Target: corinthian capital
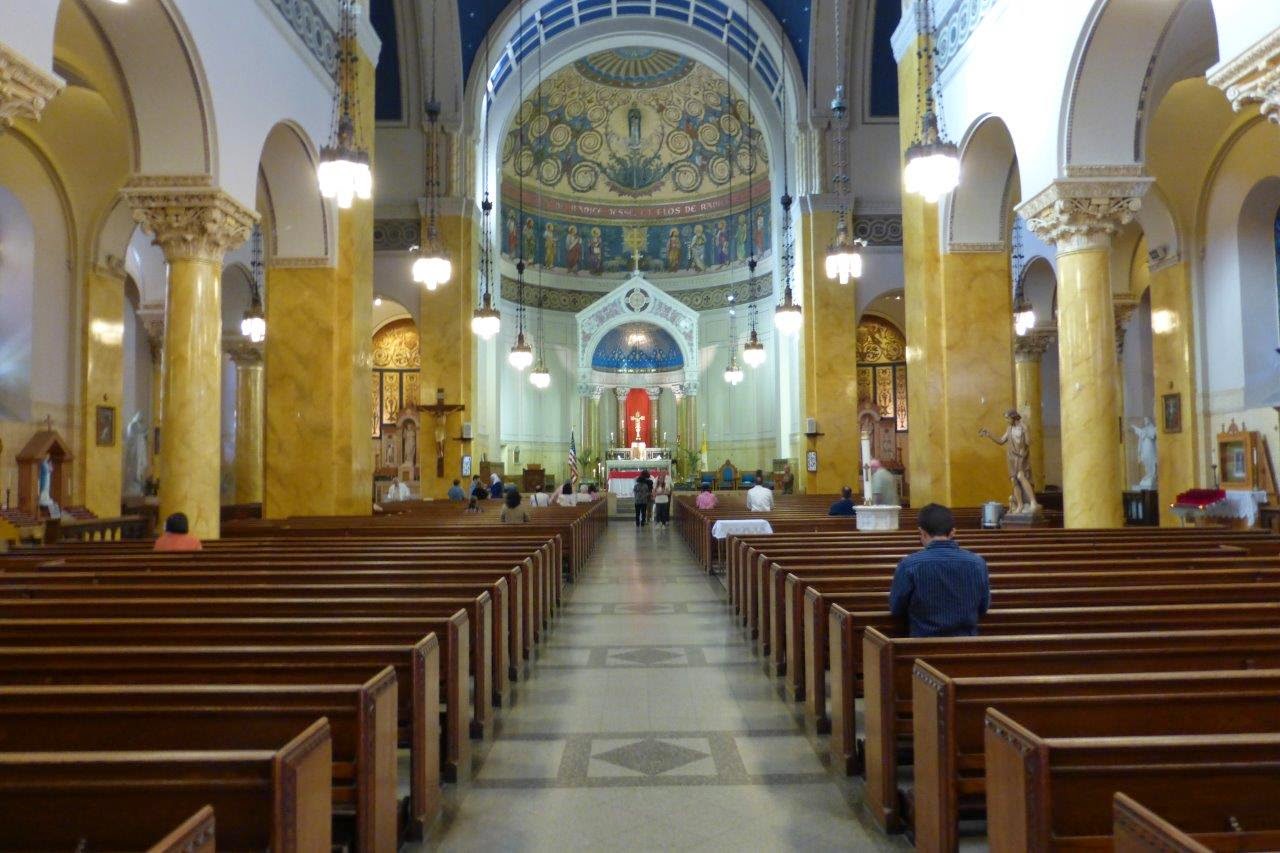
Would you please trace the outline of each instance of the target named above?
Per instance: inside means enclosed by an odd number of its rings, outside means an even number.
[[[1088,177],[1059,179],[1018,208],[1018,213],[1023,216],[1029,229],[1061,252],[1092,248],[1105,248],[1118,230],[1133,219],[1141,206],[1141,199],[1154,179],[1134,175],[1103,179]],[[1097,171],[1108,172],[1108,167],[1097,167]]]
[[[1280,124],[1280,30],[1275,30],[1240,55],[1222,64],[1206,78],[1209,84],[1223,90],[1235,111],[1239,112],[1247,105],[1258,104],[1262,115],[1273,123]]]
[[[63,81],[43,71],[15,52],[0,44],[0,129],[11,126],[18,117],[38,120],[47,103],[64,87]]]
[[[1015,362],[1040,362],[1044,353],[1056,342],[1056,328],[1038,328],[1030,330],[1026,335],[1014,336],[1014,352]]]
[[[133,217],[163,250],[167,261],[184,260],[203,260],[221,262],[225,253],[245,241],[259,217],[256,212],[244,206],[223,191],[213,187],[209,176],[136,176],[122,191],[132,207]]]

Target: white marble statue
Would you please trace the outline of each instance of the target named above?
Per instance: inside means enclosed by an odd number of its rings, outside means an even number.
[[[40,506],[52,506],[53,502],[50,492],[53,472],[54,468],[50,455],[46,454],[44,458],[40,461],[38,476],[39,495],[38,502]]]
[[[1129,426],[1139,441],[1139,458],[1143,471],[1142,479],[1134,490],[1155,490],[1157,481],[1157,454],[1156,443],[1157,431],[1150,417],[1144,419],[1142,424]]]
[[[144,494],[148,468],[148,431],[141,412],[137,412],[130,421],[125,430],[125,446],[124,493],[125,497],[138,497]]]

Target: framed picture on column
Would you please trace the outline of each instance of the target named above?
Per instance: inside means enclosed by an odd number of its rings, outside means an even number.
[[[97,446],[113,446],[116,442],[116,409],[111,406],[98,405],[95,411],[95,433]]]
[[[809,473],[816,473],[818,469],[818,460],[817,451],[811,450],[806,453],[806,468]]]
[[[472,456],[468,454],[462,456],[461,471],[461,476],[466,477],[470,477],[472,473]]]
[[[1182,407],[1181,394],[1176,392],[1162,395],[1162,432],[1167,433],[1180,433],[1182,429]]]

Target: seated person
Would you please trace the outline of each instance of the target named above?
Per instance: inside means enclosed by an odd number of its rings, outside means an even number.
[[[549,507],[551,504],[551,496],[550,494],[551,486],[545,484],[541,490],[535,490],[531,493],[529,502],[532,507],[541,508]]]
[[[483,500],[488,498],[489,494],[487,489],[482,482],[478,475],[472,475],[470,496],[474,499]]]
[[[918,521],[923,549],[904,558],[897,566],[893,577],[888,607],[896,618],[908,620],[910,637],[936,637],[977,636],[979,618],[988,611],[991,602],[987,565],[982,557],[959,547],[954,538],[954,517],[947,507],[931,503],[919,510]]]
[[[449,500],[452,501],[460,502],[466,499],[466,496],[463,491],[460,484],[460,480],[454,479],[447,495]]]
[[[698,509],[706,510],[713,509],[718,505],[718,500],[712,489],[711,484],[703,482],[700,492],[695,501],[695,504]]]
[[[842,498],[833,503],[829,509],[828,516],[856,516],[854,500],[852,498],[852,490],[850,486],[844,486],[841,491]]]
[[[500,522],[508,524],[529,523],[529,516],[526,510],[521,507],[521,496],[517,489],[510,488],[505,495],[505,506],[500,515]]]
[[[154,544],[154,552],[193,552],[202,550],[202,544],[200,540],[189,533],[189,524],[187,516],[183,513],[174,513],[166,519],[164,533],[158,537]]]
[[[755,475],[755,485],[747,491],[746,506],[748,511],[770,512],[774,508],[773,491],[764,483],[762,470],[756,470]]]
[[[877,459],[873,459],[867,464],[871,472],[872,502],[878,506],[901,506],[897,480],[893,473],[884,467],[882,462]]]

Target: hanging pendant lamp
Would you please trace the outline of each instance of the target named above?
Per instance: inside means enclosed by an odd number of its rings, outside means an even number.
[[[485,36],[485,90],[483,106],[484,112],[483,132],[484,136],[482,158],[482,180],[484,191],[481,207],[482,217],[479,274],[482,292],[480,307],[474,309],[471,324],[472,332],[485,341],[492,340],[501,330],[501,314],[494,306],[491,291],[493,242],[492,215],[494,206],[489,194],[489,139],[490,127],[489,120],[491,103],[488,88],[490,38]]]
[[[338,87],[333,106],[334,121],[329,144],[321,149],[317,175],[320,190],[323,197],[336,200],[340,208],[348,210],[356,199],[369,200],[372,194],[372,175],[368,151],[358,140],[356,119],[359,113],[359,97],[356,80],[358,59],[356,33],[356,22],[359,6],[352,0],[340,0],[341,5],[338,55]]]
[[[247,338],[253,343],[260,343],[265,340],[267,327],[262,299],[263,275],[264,267],[263,258],[262,235],[260,225],[255,225],[252,235],[251,264],[251,302],[249,307],[244,313],[240,328],[243,336]]]
[[[920,122],[917,132],[906,152],[903,176],[905,191],[920,196],[928,203],[933,203],[958,185],[960,177],[960,163],[958,146],[947,139],[942,126],[940,102],[935,100],[936,78],[933,23],[930,0],[917,0],[916,7],[918,40],[917,57],[917,106]]]

